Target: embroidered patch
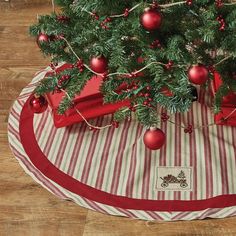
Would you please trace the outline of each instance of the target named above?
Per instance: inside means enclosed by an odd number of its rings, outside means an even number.
[[[190,167],[157,167],[157,183],[156,185],[158,190],[165,191],[192,191],[192,168]]]

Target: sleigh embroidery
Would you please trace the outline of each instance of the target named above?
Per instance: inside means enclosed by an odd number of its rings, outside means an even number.
[[[173,175],[169,174],[167,176],[161,177],[159,178],[161,178],[163,182],[161,184],[162,187],[165,188],[169,186],[169,184],[180,184],[181,189],[182,188],[184,188],[188,187],[188,185],[185,173],[181,169],[181,171],[177,177]]]

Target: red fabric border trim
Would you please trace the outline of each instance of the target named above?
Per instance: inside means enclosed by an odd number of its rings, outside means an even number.
[[[53,165],[41,151],[34,134],[33,123],[33,117],[34,115],[29,108],[29,98],[23,108],[21,113],[19,131],[22,144],[33,165],[42,173],[47,177],[64,188],[89,200],[119,208],[136,210],[153,211],[199,211],[211,208],[222,208],[234,206],[236,205],[236,194],[226,195],[222,195],[209,199],[188,201],[186,200],[156,200],[134,199],[122,196],[113,195],[82,183],[61,171]]]

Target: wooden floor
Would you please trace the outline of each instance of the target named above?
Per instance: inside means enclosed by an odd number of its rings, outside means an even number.
[[[48,236],[61,235],[70,236],[74,235],[79,236],[102,236],[111,235],[118,236],[125,235],[129,236],[136,235],[141,236],[158,235],[162,236],[173,235],[184,235],[188,236],[199,235],[211,235],[217,236],[236,235],[236,218],[231,218],[219,220],[210,220],[186,222],[160,223],[135,220],[105,215],[87,210],[71,202],[65,201],[59,199],[37,184],[24,172],[13,156],[8,146],[7,133],[7,121],[9,109],[23,87],[30,82],[35,72],[43,68],[48,64],[49,60],[42,56],[33,39],[28,36],[28,26],[34,22],[37,14],[49,13],[51,9],[46,0],[40,5],[40,0],[22,1],[10,1],[11,5],[4,0],[0,0],[0,236]]]

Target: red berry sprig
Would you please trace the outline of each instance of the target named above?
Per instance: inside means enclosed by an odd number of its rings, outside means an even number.
[[[207,68],[210,73],[214,74],[216,71],[215,67],[213,65],[209,65]]]
[[[119,128],[119,122],[115,121],[114,122],[113,120],[112,125],[114,128]]]
[[[58,81],[58,85],[57,85],[59,89],[62,87],[63,87],[64,83],[68,81],[71,77],[70,75],[62,75],[60,79]]]
[[[81,59],[77,61],[76,66],[82,74],[82,72],[83,72],[85,68],[84,63],[82,59]]]
[[[99,20],[99,17],[97,13],[96,12],[92,12],[91,15],[95,20]]]
[[[60,87],[56,86],[53,92],[54,93],[61,93],[62,91]]]
[[[152,4],[151,5],[152,10],[153,9],[157,9],[159,6],[157,1],[155,0],[154,0]]]
[[[154,49],[159,48],[161,48],[161,44],[159,40],[157,39],[155,40],[151,43],[150,48]]]
[[[170,116],[169,117],[166,113],[162,113],[161,115],[161,119],[163,122],[167,122],[169,120]]]
[[[168,70],[172,69],[174,64],[173,61],[169,61],[165,66],[167,70]]]
[[[106,30],[109,30],[110,29],[108,25],[106,25],[112,21],[112,18],[108,17],[103,21],[101,23],[101,27]]]
[[[130,11],[127,7],[124,12],[124,17],[127,18],[129,16],[130,12]]]
[[[131,106],[129,107],[130,111],[135,112],[136,112],[136,108],[137,107]]]
[[[221,0],[216,0],[215,3],[216,7],[219,8],[223,7],[224,5],[223,1]]]
[[[51,62],[49,66],[50,66],[52,70],[55,70],[56,68],[57,65],[58,67],[58,63],[54,62]]]
[[[61,23],[68,23],[70,20],[70,18],[64,15],[60,15],[58,16],[57,17],[57,21],[59,21]]]
[[[139,77],[139,73],[138,75],[137,71],[133,71],[135,72],[131,72],[128,76],[128,78],[135,78]]]
[[[193,133],[193,126],[192,125],[188,125],[184,130],[185,133],[189,133],[189,134]]]
[[[151,99],[151,94],[148,92],[144,93],[142,93],[142,97],[143,97],[147,100],[144,100],[143,105],[145,106],[152,107],[151,101],[152,103],[153,101],[152,97]]]
[[[103,81],[104,81],[108,78],[108,74],[109,74],[107,70],[106,72],[105,72],[99,75],[102,77]]]
[[[222,15],[221,15],[217,17],[217,21],[218,21],[220,25],[219,29],[220,31],[224,31],[226,26],[225,20],[224,19]]]

